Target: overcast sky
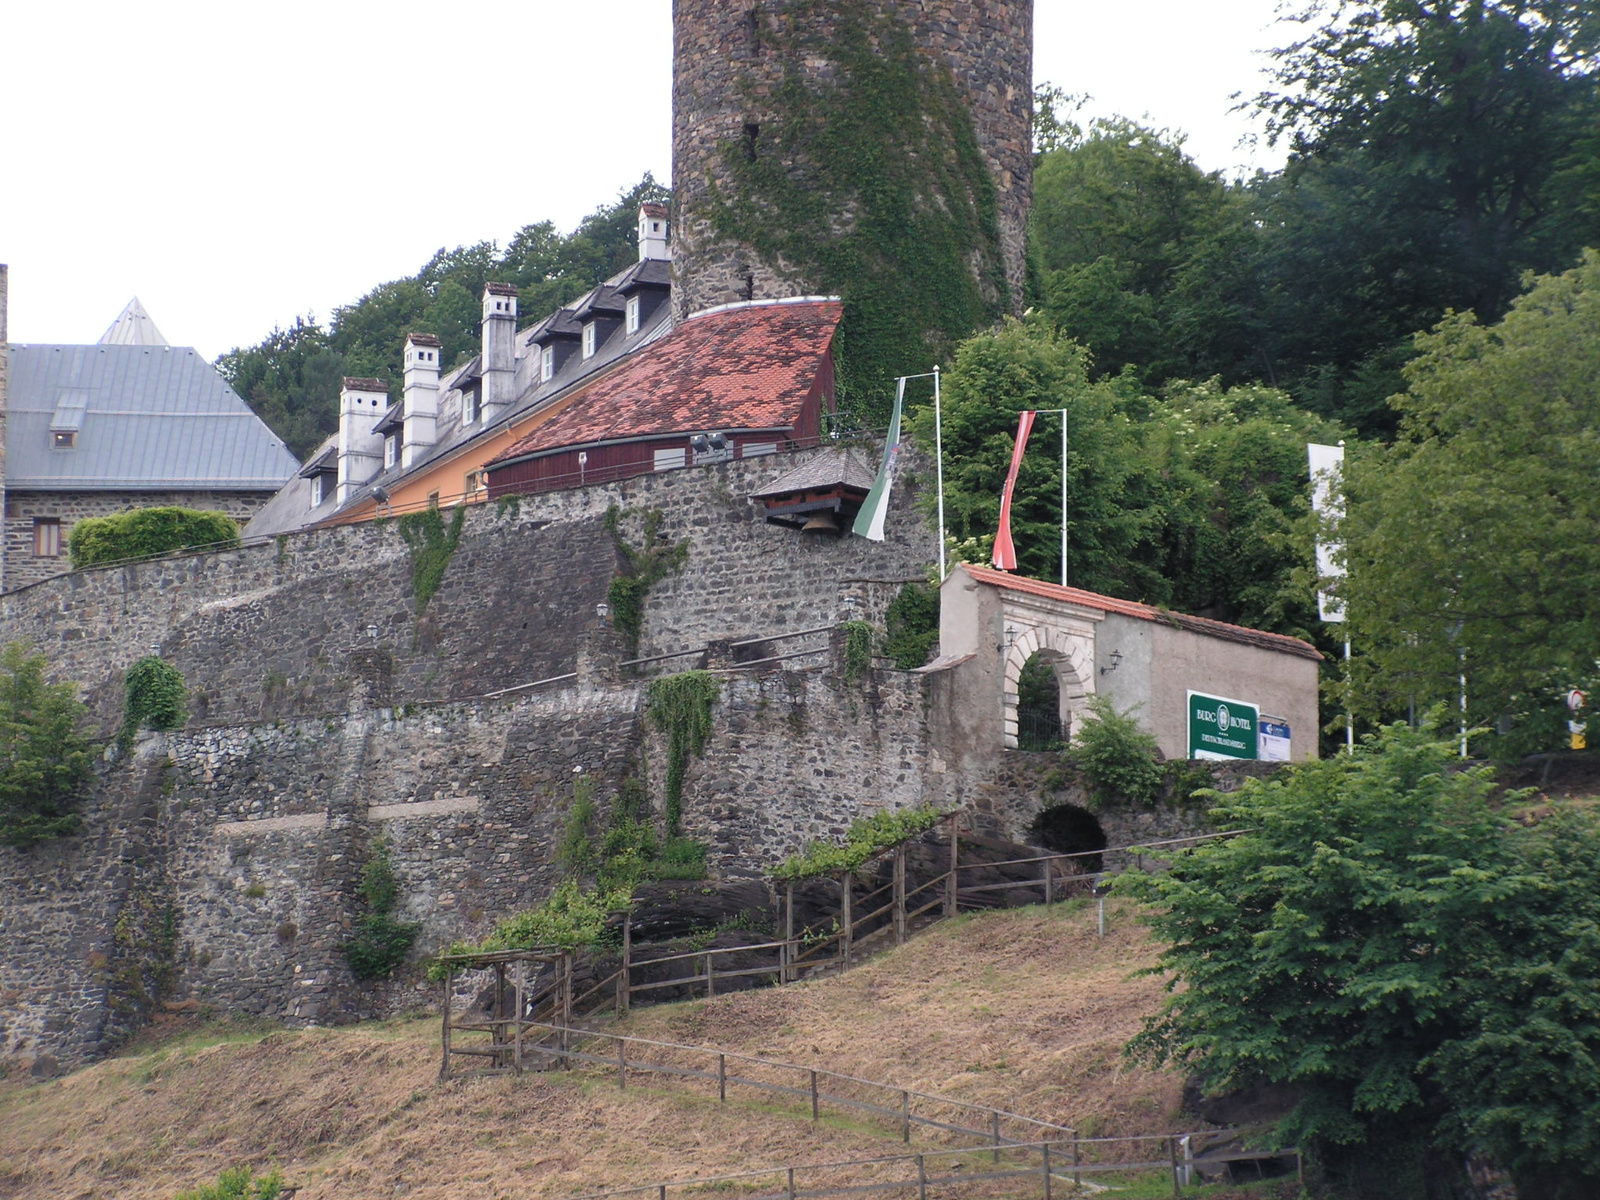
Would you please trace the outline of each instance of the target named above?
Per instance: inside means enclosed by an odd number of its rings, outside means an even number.
[[[670,0],[608,0],[587,4],[502,0],[456,5],[330,0],[314,5],[80,1],[9,6],[0,87],[9,138],[0,181],[0,262],[10,263],[10,341],[93,343],[135,294],[172,344],[195,346],[208,357],[255,342],[299,313],[325,317],[380,282],[415,272],[439,246],[507,239],[524,224],[548,218],[564,230],[649,172],[670,178]],[[1232,94],[1260,89],[1265,50],[1290,39],[1273,25],[1276,0],[1036,0],[1035,79],[1093,96],[1088,113],[1120,113],[1184,131],[1200,165],[1229,172],[1279,164],[1272,150],[1240,148],[1250,120],[1230,111]]]

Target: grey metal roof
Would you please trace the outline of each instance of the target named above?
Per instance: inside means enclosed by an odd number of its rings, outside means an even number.
[[[797,492],[843,486],[862,491],[870,491],[875,482],[875,472],[854,453],[844,448],[833,447],[774,480],[763,491],[751,494],[753,499],[775,498]]]
[[[273,490],[294,476],[300,464],[199,353],[184,347],[115,344],[84,346],[14,344],[10,346],[5,486],[15,489],[58,490],[160,489]],[[53,449],[51,430],[76,429],[74,448]]]

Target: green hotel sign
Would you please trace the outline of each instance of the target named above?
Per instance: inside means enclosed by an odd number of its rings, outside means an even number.
[[[1258,742],[1259,708],[1244,702],[1188,691],[1189,758],[1198,759],[1257,759],[1259,755]]]

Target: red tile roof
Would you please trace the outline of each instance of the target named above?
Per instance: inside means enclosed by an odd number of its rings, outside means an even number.
[[[1151,621],[1158,621],[1201,634],[1321,661],[1323,656],[1309,643],[1293,637],[1238,626],[1210,619],[1176,613],[1144,604],[1018,576],[972,564],[960,564],[977,582]]]
[[[491,467],[564,447],[659,434],[723,429],[784,430],[795,425],[828,352],[842,309],[835,299],[739,306],[695,315],[597,381],[561,411],[488,463]]]

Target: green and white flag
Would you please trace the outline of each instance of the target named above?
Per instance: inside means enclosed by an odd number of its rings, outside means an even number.
[[[902,377],[897,382],[897,388],[882,459],[875,481],[858,514],[852,527],[853,534],[875,541],[884,541],[884,527],[895,468],[900,448],[902,404],[906,380]]]

